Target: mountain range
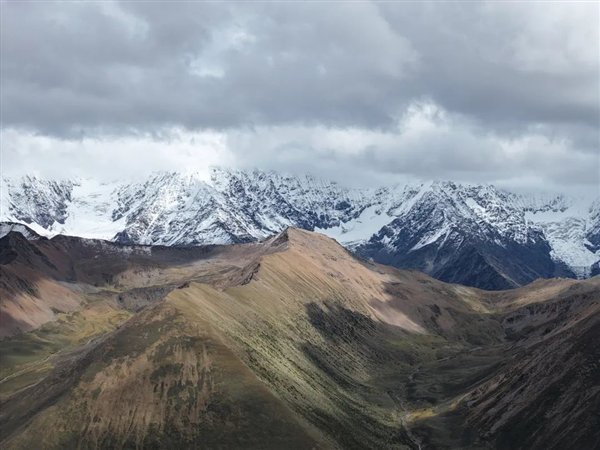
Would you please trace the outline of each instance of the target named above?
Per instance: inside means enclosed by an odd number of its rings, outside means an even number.
[[[594,449],[600,443],[600,363],[600,278],[539,280],[523,288],[494,292],[441,282],[417,271],[404,271],[356,258],[334,240],[317,233],[291,228],[259,243],[187,247],[130,245],[59,235],[48,240],[19,224],[0,238],[0,448],[6,449],[124,449],[137,448],[352,449]]]
[[[2,180],[0,220],[9,223],[22,223],[44,236],[63,234],[130,244],[181,246],[238,243],[258,241],[292,226],[323,233],[334,238],[360,257],[400,268],[418,269],[440,280],[488,289],[504,289],[521,286],[538,278],[556,277],[585,278],[600,272],[600,198],[593,192],[587,199],[558,195],[529,195],[509,192],[492,186],[441,182],[414,183],[363,189],[346,187],[309,176],[288,176],[273,172],[212,168],[208,176],[179,173],[156,173],[140,181],[103,183],[90,179],[47,179],[30,176]]]

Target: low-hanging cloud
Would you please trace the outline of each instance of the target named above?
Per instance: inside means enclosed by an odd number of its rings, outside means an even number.
[[[3,173],[64,173],[65,162],[71,162],[72,172],[103,177],[136,172],[163,169],[177,170],[216,164],[311,172],[326,177],[368,184],[408,177],[487,181],[535,188],[570,186],[596,190],[599,183],[600,115],[598,4],[594,3],[339,3],[177,3],[137,2],[2,2],[2,89]]]

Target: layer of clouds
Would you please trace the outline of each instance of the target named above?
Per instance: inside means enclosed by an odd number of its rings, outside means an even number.
[[[74,173],[104,177],[126,176],[157,169],[202,170],[209,164],[310,172],[347,183],[371,184],[409,178],[429,178],[495,182],[509,187],[597,189],[600,182],[599,3],[436,3],[315,2],[311,3],[162,3],[132,2],[2,2],[2,169],[5,174],[36,172],[41,174]]]

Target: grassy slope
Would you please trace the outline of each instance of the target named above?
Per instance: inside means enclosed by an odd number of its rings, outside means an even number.
[[[8,448],[38,447],[43,434],[45,448],[128,448],[132,447],[249,448],[332,448],[413,448],[430,445],[440,448],[486,448],[496,445],[493,432],[484,440],[478,435],[498,423],[497,417],[481,423],[482,412],[469,416],[465,405],[494,399],[497,375],[519,369],[506,364],[524,348],[537,344],[517,335],[544,328],[552,314],[543,311],[524,314],[532,304],[546,305],[548,299],[563,295],[567,302],[569,285],[544,285],[496,294],[441,283],[421,275],[358,262],[332,240],[306,232],[290,230],[288,242],[274,251],[236,250],[237,269],[222,261],[216,270],[203,267],[202,276],[177,268],[177,284],[187,275],[190,281],[171,291],[165,300],[138,313],[121,328],[56,361],[56,367],[41,382],[5,400],[0,409],[1,442]],[[504,331],[512,326],[519,341],[504,342]],[[578,317],[595,314],[584,299]],[[577,323],[566,319],[553,327],[569,330]],[[158,280],[138,272],[134,275],[148,284]],[[174,282],[163,269],[160,282]],[[123,282],[132,282],[132,277],[122,277]]]
[[[84,302],[85,307],[78,311],[71,313],[61,313],[57,315],[57,320],[50,322],[31,332],[18,335],[0,340],[0,400],[15,391],[40,380],[55,366],[55,360],[60,353],[64,353],[84,344],[90,340],[113,330],[130,317],[131,313],[118,307],[111,300],[95,298]]]
[[[69,372],[69,385],[61,386],[52,405],[46,408],[38,398],[60,383],[56,374],[46,379],[23,400],[30,405],[40,405],[40,412],[31,420],[12,420],[5,429],[14,427],[18,430],[5,441],[6,448],[132,448],[142,446],[146,448],[280,448],[285,443],[293,448],[312,448],[316,440],[297,423],[291,412],[275,397],[231,351],[209,325],[199,320],[191,321],[169,304],[160,304],[134,318],[76,363],[70,363],[61,370]],[[12,415],[19,405],[7,403],[3,414]],[[46,430],[40,443],[40,430]]]

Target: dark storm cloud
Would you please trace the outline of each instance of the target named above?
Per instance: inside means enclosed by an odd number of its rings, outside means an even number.
[[[375,125],[387,122],[402,100],[389,101],[395,85],[414,64],[416,56],[405,39],[391,30],[373,4],[352,4],[344,8],[343,15],[335,5],[258,5],[254,6],[182,3],[173,8],[157,3],[130,2],[111,6],[102,3],[50,5],[46,3],[6,4],[3,19],[3,68],[5,125],[22,125],[59,135],[97,127],[109,129],[145,129],[174,124],[190,128],[223,127],[268,123],[286,123],[292,121]]]
[[[539,31],[548,35],[528,37],[530,23],[519,15],[540,12],[536,20],[543,21],[548,9],[543,3],[525,9],[515,4],[493,9],[475,4],[373,4],[369,3],[255,4],[177,3],[175,7],[154,2],[90,3],[10,2],[4,5],[2,28],[4,125],[25,125],[53,134],[65,134],[82,129],[97,127],[120,129],[145,128],[175,124],[194,128],[301,122],[333,125],[387,126],[412,99],[427,96],[447,109],[500,125],[534,122],[576,122],[598,125],[598,64],[574,53],[587,51],[579,49],[546,48],[547,42],[512,42],[516,39],[540,39],[569,40],[579,15],[565,26]],[[518,61],[529,43],[532,52],[543,52],[536,61]],[[597,35],[584,36],[588,53],[599,49]],[[597,4],[573,4],[568,7],[593,13]]]
[[[175,129],[194,133],[208,130],[224,134],[235,164],[325,171],[359,164],[375,174],[451,178],[501,180],[516,172],[526,178],[532,170],[517,167],[545,157],[539,165],[540,178],[565,183],[598,180],[599,124],[600,112],[598,3],[454,3],[373,3],[369,2],[259,3],[127,2],[2,2],[2,128],[22,131],[23,136],[7,143],[16,156],[36,150],[22,150],[27,136],[44,135],[56,145],[75,139],[117,140],[136,136],[161,141]],[[570,177],[555,166],[575,171]]]

